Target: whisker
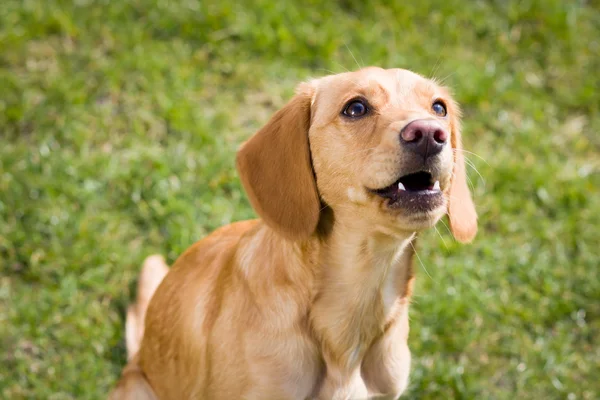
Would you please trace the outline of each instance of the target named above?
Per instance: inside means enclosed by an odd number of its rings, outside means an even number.
[[[454,151],[459,151],[473,155],[479,158],[480,159],[489,166],[491,165],[484,159],[484,158],[477,154],[473,152],[468,151],[463,149],[451,149]]]
[[[413,249],[418,260],[424,270],[431,280],[432,279],[433,279],[424,265],[413,244],[411,240],[410,244]]]
[[[482,181],[485,189],[486,182],[482,175],[481,174],[475,166],[472,161],[470,161],[465,155],[464,160],[465,158],[465,163],[468,165],[478,174]]]
[[[440,60],[441,60],[441,56],[443,53],[445,49],[448,42],[445,38],[441,47],[441,51],[439,51],[437,60],[431,73],[430,76],[433,81],[437,83],[437,78],[435,78],[435,74],[437,73],[438,69],[441,65]]]
[[[339,74],[340,72],[335,71],[324,68],[319,68],[316,70],[321,71],[323,71],[328,73],[329,74]]]
[[[439,64],[441,57],[441,52],[438,56],[433,68],[429,75],[430,77],[430,79],[435,80],[435,74],[440,64]]]
[[[475,187],[473,184],[473,182],[467,173],[465,171],[465,177],[467,180],[467,184],[471,190],[472,193],[476,192],[475,191]],[[454,172],[453,170],[450,179],[452,181],[456,175]],[[449,199],[451,197],[449,193],[448,196]]]
[[[446,249],[448,249],[448,247],[445,240],[435,225],[434,224],[434,228],[438,235],[441,239]]]
[[[364,68],[365,64],[366,65],[363,58],[361,53],[359,51],[358,55],[359,53],[359,58],[361,58],[362,65],[363,67],[361,68]]]
[[[465,174],[465,176],[467,180],[467,182],[472,192],[476,191],[474,190],[474,186],[472,181],[468,175],[469,174]],[[485,184],[484,185],[485,187]]]
[[[452,235],[452,233],[450,229],[446,223],[445,223],[443,219],[440,219],[440,222],[444,225],[448,232]]]
[[[358,62],[353,53],[348,46],[344,40],[344,44],[347,49],[351,55],[357,65],[359,69],[362,69],[361,65]]]
[[[341,64],[337,62],[334,61],[334,63],[346,72],[351,72],[350,70],[346,68]]]
[[[455,72],[453,72],[449,74],[445,77],[440,80],[440,84],[445,84],[445,81],[457,73]]]
[[[446,80],[447,80],[451,77],[457,73],[455,72],[453,72],[447,75],[443,78],[439,80],[439,84],[441,85],[445,85]]]

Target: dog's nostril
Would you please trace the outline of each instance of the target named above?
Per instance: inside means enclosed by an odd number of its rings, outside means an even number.
[[[423,132],[419,129],[408,129],[404,131],[403,131],[401,135],[403,140],[407,142],[412,142],[420,140],[423,136]]]
[[[447,138],[446,132],[444,130],[438,129],[434,132],[434,133],[433,137],[436,142],[441,144],[446,142]]]
[[[413,140],[417,140],[416,141],[420,140],[423,136],[423,134],[421,130],[417,130],[414,134],[414,136],[415,136]]]

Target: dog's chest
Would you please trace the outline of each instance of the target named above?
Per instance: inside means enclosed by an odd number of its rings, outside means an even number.
[[[373,343],[384,334],[385,327],[394,320],[399,302],[404,293],[403,284],[410,271],[410,261],[404,257],[404,251],[408,242],[386,244],[372,241],[350,246],[352,250],[361,249],[362,251],[353,253],[349,251],[333,259],[326,260],[328,267],[323,269],[324,273],[320,292],[311,310],[311,319],[326,360],[333,362],[345,370],[351,370],[359,366]]]

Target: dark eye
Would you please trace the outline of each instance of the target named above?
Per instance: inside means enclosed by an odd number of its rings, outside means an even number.
[[[366,114],[368,110],[366,105],[363,100],[353,100],[344,108],[343,113],[345,115],[353,118],[360,117]]]
[[[442,117],[447,115],[447,111],[445,105],[441,101],[437,101],[433,103],[432,108],[433,112],[437,115]]]

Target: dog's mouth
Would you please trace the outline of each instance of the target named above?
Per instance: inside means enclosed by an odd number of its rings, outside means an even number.
[[[442,189],[439,180],[435,179],[431,173],[426,171],[419,171],[401,177],[392,184],[383,188],[371,190],[371,192],[385,199],[389,199],[388,206],[395,208],[404,207],[418,211],[428,211],[440,205],[443,199]]]

